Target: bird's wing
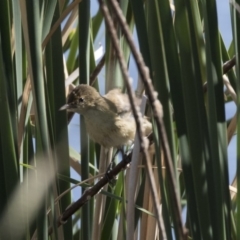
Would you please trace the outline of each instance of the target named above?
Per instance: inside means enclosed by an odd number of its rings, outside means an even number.
[[[126,114],[131,114],[131,106],[128,97],[128,95],[121,92],[121,89],[114,89],[112,90],[111,90],[105,95],[104,96],[105,99],[113,104],[115,107],[114,112],[121,116],[122,116]]]

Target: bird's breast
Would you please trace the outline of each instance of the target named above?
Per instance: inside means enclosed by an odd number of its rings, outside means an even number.
[[[97,111],[93,111],[88,113],[88,114],[84,116],[87,131],[89,135],[92,140],[107,148],[112,147],[118,147],[127,144],[134,139],[135,133],[136,128],[134,119],[130,118],[123,118],[119,116],[112,113],[104,113]]]

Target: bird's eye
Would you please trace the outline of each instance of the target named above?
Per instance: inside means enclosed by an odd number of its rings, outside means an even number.
[[[78,100],[80,103],[84,101],[84,99],[83,98],[79,98],[79,100]]]

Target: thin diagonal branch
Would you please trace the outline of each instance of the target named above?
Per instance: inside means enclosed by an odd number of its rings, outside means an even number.
[[[162,116],[162,107],[158,99],[153,87],[148,71],[146,71],[146,66],[143,59],[141,55],[135,46],[134,41],[126,23],[126,21],[116,0],[109,0],[115,13],[118,21],[120,25],[134,57],[137,65],[138,71],[140,72],[145,88],[147,96],[148,96],[151,107],[152,107],[158,130],[158,133],[162,141],[161,142],[164,155],[166,162],[166,169],[169,176],[170,192],[173,202],[174,213],[176,213],[177,224],[178,228],[179,235],[181,239],[186,239],[186,232],[181,218],[180,201],[179,196],[177,191],[176,180],[176,175],[175,177],[172,161],[165,129]]]
[[[115,30],[113,22],[111,18],[107,7],[103,0],[99,0],[100,7],[106,22],[107,28],[110,33],[110,37],[111,37],[114,48],[116,52],[116,55],[119,61],[123,76],[126,86],[133,113],[136,123],[137,128],[137,132],[144,157],[145,157],[146,161],[148,176],[151,184],[150,185],[153,196],[155,210],[156,212],[158,225],[161,235],[161,239],[166,239],[166,235],[161,213],[157,190],[154,180],[150,161],[151,162],[147,149],[147,143],[143,136],[143,131],[140,113],[135,106],[133,96],[133,92],[130,83],[130,79],[125,61],[121,50],[119,46],[120,45],[118,39],[116,30]],[[147,71],[146,68],[143,71],[145,76]],[[110,2],[113,3],[113,1]],[[117,15],[118,18],[118,14]]]
[[[224,74],[228,73],[236,64],[236,57],[234,54],[233,58],[224,63],[222,67],[223,73]],[[206,81],[203,85],[203,91],[204,93],[207,92],[207,83]]]
[[[61,217],[58,219],[57,224],[58,227],[66,223],[69,218],[84,205],[94,196],[108,183],[120,172],[124,169],[131,160],[131,157],[132,153],[131,153],[123,159],[119,164],[110,171],[100,180],[92,187],[86,190],[81,197],[77,201],[72,204],[63,212]],[[51,234],[53,230],[51,226],[48,231],[49,236]]]
[[[105,63],[105,53],[102,58],[99,62],[98,64],[93,71],[90,76],[90,85],[92,86],[94,83],[98,75],[102,69]]]
[[[86,190],[80,198],[65,209],[62,214],[59,218],[57,222],[58,227],[62,225],[67,222],[69,218],[85,204],[93,197],[101,191],[106,184],[111,182],[120,172],[126,169],[127,165],[131,162],[132,156],[132,150],[131,152],[124,156],[122,160],[111,170],[106,173],[95,185]],[[153,133],[148,136],[148,138],[150,145],[153,144]],[[49,236],[53,231],[52,227],[49,227],[48,232]]]
[[[233,58],[223,64],[223,74],[225,74],[230,70],[236,65],[236,56],[233,56]]]

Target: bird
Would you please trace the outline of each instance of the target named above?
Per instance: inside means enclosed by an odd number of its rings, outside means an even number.
[[[102,96],[95,88],[86,84],[80,84],[71,91],[67,98],[67,103],[60,108],[60,110],[66,110],[70,112],[78,113],[84,117],[87,132],[92,140],[97,143],[106,148],[114,147],[119,148],[125,145],[130,145],[134,139],[136,131],[136,125],[135,120],[132,114],[131,107],[127,94],[122,93],[120,88],[110,90],[107,94]],[[147,136],[152,132],[152,124],[144,117],[142,117],[143,122],[144,135]]]

